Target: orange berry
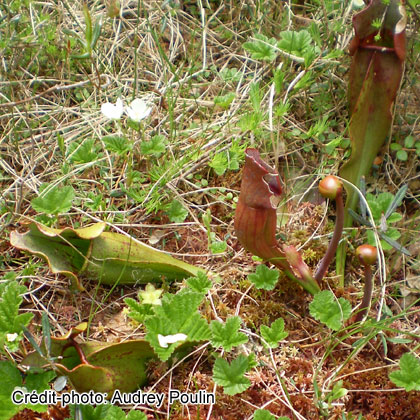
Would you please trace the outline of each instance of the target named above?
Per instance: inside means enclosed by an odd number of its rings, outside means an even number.
[[[333,199],[337,198],[336,197],[338,192],[342,192],[342,190],[343,186],[341,181],[336,177],[332,175],[328,175],[324,179],[323,178],[319,184],[319,191],[322,196],[326,198]]]

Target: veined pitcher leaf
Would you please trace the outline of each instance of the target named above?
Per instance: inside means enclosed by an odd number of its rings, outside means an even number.
[[[87,328],[87,324],[83,323],[69,331],[63,337],[51,337],[51,350],[50,357],[56,360],[53,366],[58,373],[68,377],[77,392],[87,392],[92,389],[96,392],[112,393],[116,388],[122,392],[131,392],[146,383],[146,362],[151,358],[156,357],[154,351],[145,340],[131,340],[120,343],[77,342],[75,338]],[[32,352],[23,359],[22,365],[34,367],[40,367],[48,365],[50,361],[36,352]]]
[[[350,112],[349,132],[351,143],[351,156],[341,169],[340,176],[359,188],[361,178],[368,174],[375,158],[389,133],[392,121],[392,107],[402,78],[404,61],[406,52],[405,45],[406,12],[401,0],[390,0],[386,2],[382,0],[370,0],[369,5],[353,17],[353,25],[355,29],[355,35],[350,46],[350,53],[353,57],[350,70],[350,77],[348,93]],[[355,210],[358,200],[358,195],[354,189],[346,186],[347,195],[344,227],[352,226],[352,218],[348,211],[350,209]],[[346,246],[343,242],[337,250],[337,272],[341,277],[342,284],[345,262]],[[381,22],[379,29],[373,22]]]
[[[368,173],[377,155],[389,132],[392,121],[392,106],[398,90],[403,72],[403,64],[405,56],[405,36],[406,16],[404,8],[399,0],[390,0],[388,6],[381,0],[371,0],[369,6],[353,17],[353,23],[355,30],[355,36],[350,47],[350,53],[353,57],[350,72],[350,78],[348,94],[351,118],[349,128],[352,151],[349,159],[342,167],[340,174],[346,180],[359,187],[361,177]],[[354,210],[357,205],[357,195],[352,188],[348,188],[346,207]],[[383,20],[382,28],[378,29],[371,25],[375,19]],[[346,227],[350,225],[351,217],[347,215]]]
[[[52,272],[66,275],[72,279],[73,286],[80,290],[84,290],[79,280],[81,276],[108,284],[127,284],[144,283],[160,281],[164,278],[170,281],[193,277],[203,270],[181,261],[125,235],[111,232],[104,232],[105,223],[98,223],[85,228],[75,229],[69,227],[62,229],[54,229],[35,223],[30,223],[28,232],[22,234],[16,231],[11,232],[10,239],[12,245],[20,249],[40,256],[46,260]]]
[[[249,148],[245,154],[245,165],[243,171],[240,196],[236,208],[234,226],[236,235],[239,241],[245,249],[282,269],[288,277],[297,282],[310,293],[314,294],[320,291],[318,284],[311,276],[304,262],[299,265],[299,269],[305,266],[305,276],[299,271],[295,273],[286,254],[280,247],[276,239],[276,224],[277,220],[276,209],[282,190],[278,173],[260,158],[259,152],[255,149]]]

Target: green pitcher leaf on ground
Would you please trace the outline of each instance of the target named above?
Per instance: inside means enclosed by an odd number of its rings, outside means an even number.
[[[224,324],[216,320],[211,322],[210,327],[212,334],[211,342],[214,347],[218,347],[221,346],[227,352],[231,351],[233,347],[236,347],[247,342],[249,338],[243,333],[238,331],[240,327],[241,322],[241,318],[238,316],[234,316],[229,318],[228,318]]]
[[[337,299],[332,292],[328,290],[321,291],[314,296],[313,300],[309,306],[310,314],[316,319],[327,325],[327,327],[333,330],[339,330],[342,326],[344,321],[350,318],[351,310],[351,304],[346,299],[342,298]]]
[[[205,340],[210,338],[210,329],[206,320],[202,317],[198,311],[198,307],[201,303],[203,299],[203,294],[184,289],[179,292],[175,295],[167,294],[162,298],[162,305],[155,308],[155,315],[145,318],[145,323],[147,330],[146,338],[152,346],[158,356],[162,361],[166,361],[182,342],[193,342]],[[175,342],[166,347],[161,345],[159,340],[159,336],[165,337],[177,334],[183,334],[187,336],[185,340]]]
[[[87,324],[83,323],[69,330],[63,337],[51,337],[51,358],[58,358],[54,364],[55,370],[60,374],[68,377],[77,392],[88,392],[92,389],[96,392],[111,393],[117,389],[123,392],[131,392],[137,389],[146,382],[146,361],[157,356],[146,340],[130,340],[119,343],[101,343],[89,341],[78,343],[75,337],[87,329]],[[22,362],[23,366],[40,367],[48,364],[48,360],[35,351],[27,355]],[[86,360],[82,360],[79,352],[83,353]],[[76,341],[79,350],[74,346]],[[41,346],[45,351],[44,342]]]
[[[71,186],[67,186],[61,187],[44,184],[43,188],[40,189],[40,194],[37,198],[32,199],[31,204],[35,211],[40,213],[44,213],[54,215],[67,212],[71,209],[73,200],[75,196],[75,191]]]
[[[392,107],[398,91],[403,72],[406,49],[406,14],[404,6],[400,0],[371,0],[368,6],[353,17],[353,25],[355,29],[355,35],[350,45],[350,53],[352,57],[348,94],[350,113],[349,134],[351,142],[351,155],[340,170],[339,175],[355,186],[360,187],[361,178],[368,174],[375,158],[389,133],[392,121]],[[352,226],[352,218],[348,211],[356,209],[359,197],[355,189],[345,184],[347,192],[345,221],[344,227]],[[344,285],[344,273],[346,253],[346,245],[344,241],[338,248],[336,261],[337,273],[340,277],[340,284]],[[379,28],[375,27],[374,22],[379,22]]]
[[[270,348],[276,348],[279,346],[279,342],[288,336],[288,332],[284,330],[284,322],[283,318],[279,318],[273,322],[270,327],[263,325],[260,327],[260,331],[263,338],[267,343]]]
[[[22,233],[13,230],[10,235],[10,241],[12,245],[22,250],[37,254],[45,259],[53,273],[61,273],[71,278],[74,286],[80,290],[84,290],[78,278],[82,276],[107,284],[130,284],[154,282],[158,282],[164,279],[170,281],[179,280],[196,275],[203,270],[176,259],[165,253],[157,250],[130,237],[122,234],[111,232],[105,232],[105,223],[97,223],[87,227],[75,229],[69,227],[61,229],[55,229],[31,222],[28,232]]]
[[[216,358],[213,369],[213,381],[218,385],[222,386],[226,395],[234,395],[245,391],[251,384],[250,380],[243,375],[252,367],[253,360],[249,359],[253,357],[251,355],[247,357],[241,354],[230,363],[222,358]]]
[[[23,337],[23,329],[30,321],[34,315],[28,312],[19,314],[19,308],[23,300],[21,295],[27,291],[27,288],[16,281],[14,280],[0,284],[0,351],[3,351],[5,345],[12,352],[17,351],[19,347],[19,343]]]
[[[407,392],[413,390],[420,391],[420,360],[411,353],[406,353],[401,356],[399,363],[400,370],[389,373],[389,377],[393,383],[400,387],[403,387]]]

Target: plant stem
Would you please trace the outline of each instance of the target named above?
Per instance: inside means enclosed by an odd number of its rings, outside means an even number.
[[[342,194],[342,191],[338,191],[335,199],[336,203],[336,222],[335,227],[331,241],[325,254],[319,265],[314,277],[316,281],[321,281],[325,275],[330,264],[335,254],[340,240],[342,235],[344,224],[344,206]]]
[[[369,264],[364,267],[365,281],[364,293],[361,305],[361,310],[356,314],[355,322],[359,322],[362,321],[368,310],[371,302],[373,290],[373,273]]]

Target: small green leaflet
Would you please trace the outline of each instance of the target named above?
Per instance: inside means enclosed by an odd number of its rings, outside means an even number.
[[[20,296],[27,291],[26,287],[14,280],[0,284],[0,351],[1,353],[6,345],[10,352],[18,351],[19,343],[23,337],[23,332],[22,327],[27,325],[33,317],[33,314],[27,312],[19,315],[19,308],[23,300],[24,299]]]
[[[249,99],[255,112],[259,112],[261,109],[261,102],[263,98],[262,90],[261,89],[259,83],[251,83],[249,91]]]
[[[19,370],[9,361],[0,361],[0,376],[2,379],[0,382],[0,419],[10,419],[17,413],[25,408],[29,408],[37,412],[46,412],[48,408],[47,405],[31,405],[27,404],[15,405],[11,399],[11,394],[16,387],[25,387],[24,392],[35,390],[41,392],[49,388],[48,383],[56,376],[54,372],[50,371],[36,374],[28,373],[24,383]]]
[[[235,98],[235,96],[236,96],[234,92],[230,92],[225,95],[221,96],[216,96],[214,99],[214,104],[219,106],[224,109],[228,109],[230,105]]]
[[[248,278],[258,289],[273,290],[277,283],[279,276],[279,271],[276,269],[269,269],[266,265],[262,264],[256,267],[256,273],[248,275]]]
[[[232,348],[238,346],[247,342],[249,338],[243,333],[238,331],[240,327],[241,322],[241,318],[238,316],[234,316],[227,319],[225,325],[218,321],[211,321],[210,328],[212,332],[211,344],[215,347],[221,346],[224,350],[228,352],[232,350]]]
[[[185,208],[179,201],[175,200],[174,199],[166,209],[166,213],[168,216],[171,222],[176,223],[183,223],[188,215],[188,211]]]
[[[282,416],[278,418],[274,416],[267,410],[263,409],[260,409],[254,412],[253,420],[290,420],[289,417]]]
[[[142,154],[145,155],[152,155],[158,157],[166,151],[166,138],[162,135],[155,135],[148,141],[143,141],[140,145],[140,149]]]
[[[218,385],[223,386],[225,395],[234,395],[245,391],[251,384],[250,380],[243,375],[254,366],[254,356],[252,352],[249,356],[240,355],[229,364],[224,358],[216,358],[213,369],[213,381]]]
[[[227,248],[227,242],[225,241],[215,241],[210,243],[210,250],[212,254],[219,254],[225,252]]]
[[[143,323],[146,317],[155,314],[154,306],[150,304],[143,304],[131,298],[125,298],[124,300],[125,304],[129,307],[130,311],[126,314],[131,318],[137,322]]]
[[[283,318],[279,318],[273,322],[270,327],[263,325],[260,328],[261,335],[267,343],[269,347],[273,349],[279,347],[279,342],[288,336],[288,332],[284,330],[284,322]],[[266,344],[263,342],[264,346]]]
[[[209,164],[209,165],[215,172],[218,176],[220,176],[224,174],[228,168],[229,164],[227,154],[224,152],[220,152],[222,153],[217,153],[212,159]]]
[[[102,140],[105,144],[105,148],[110,152],[114,152],[118,154],[119,155],[123,155],[132,150],[133,148],[133,143],[127,140],[125,137],[117,136],[109,135],[111,136],[106,136],[102,138]]]
[[[274,38],[269,38],[262,34],[255,34],[253,40],[244,43],[243,46],[245,50],[251,53],[251,58],[258,60],[262,60],[271,62],[275,60],[277,55],[277,46],[276,48],[277,40]]]
[[[390,380],[398,386],[404,388],[407,392],[413,390],[420,391],[420,360],[411,353],[404,353],[400,359],[399,364],[400,370],[395,371],[390,373],[389,376]]]
[[[162,361],[166,361],[175,350],[181,343],[179,342],[171,344],[166,348],[160,346],[158,338],[158,334],[164,336],[173,335],[181,333],[187,335],[186,341],[192,342],[206,340],[210,338],[210,329],[206,320],[202,317],[198,311],[198,307],[203,299],[203,294],[194,292],[186,288],[182,290],[175,295],[169,294],[164,295],[162,299],[162,306],[155,306],[155,314],[146,318],[144,322],[148,331],[146,337],[158,356]]]
[[[83,420],[104,420],[102,419],[111,420],[147,420],[146,416],[143,412],[136,410],[131,410],[126,416],[124,411],[120,408],[116,406],[112,405],[99,405],[95,408],[91,406],[85,405],[79,405],[78,408],[79,412],[83,415]],[[76,420],[75,413],[76,409],[75,406],[70,406],[70,411],[72,416],[70,420]]]
[[[57,186],[51,186],[48,184],[43,184],[40,189],[40,195],[37,197],[31,200],[31,204],[35,211],[48,214],[55,215],[68,212],[71,209],[73,200],[75,195],[74,189],[70,186],[65,186],[60,188]]]
[[[187,279],[186,282],[189,288],[193,291],[199,293],[205,294],[211,289],[212,285],[212,283],[204,273],[200,272],[198,272],[196,277],[192,277]]]
[[[95,139],[87,139],[81,142],[74,141],[69,145],[67,156],[69,160],[73,163],[80,164],[84,164],[96,161],[100,156],[98,153],[97,147],[95,145]]]
[[[336,331],[340,329],[345,321],[350,317],[351,311],[351,304],[346,299],[342,298],[337,299],[332,292],[328,290],[325,290],[318,293],[314,296],[313,300],[309,306],[310,313],[315,319],[320,321],[327,325],[331,329]]]
[[[309,51],[314,48],[312,45],[312,38],[310,34],[307,30],[301,30],[299,31],[284,31],[280,32],[280,40],[277,45],[277,47],[289,53],[299,56],[303,56]]]

